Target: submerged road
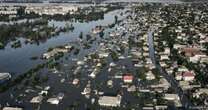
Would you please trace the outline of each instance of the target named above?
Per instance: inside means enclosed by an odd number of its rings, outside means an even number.
[[[186,110],[190,109],[191,103],[190,101],[184,93],[181,87],[179,87],[178,83],[172,75],[168,75],[167,71],[163,68],[161,66],[157,60],[155,56],[155,51],[153,38],[153,34],[155,29],[153,28],[151,28],[150,30],[149,28],[148,35],[149,51],[150,57],[155,66],[160,72],[160,73],[171,85],[179,96],[180,98],[180,102],[181,100],[182,105]]]

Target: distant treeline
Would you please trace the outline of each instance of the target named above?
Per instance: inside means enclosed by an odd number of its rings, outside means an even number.
[[[193,2],[197,3],[206,2],[208,3],[208,0],[182,0],[180,1],[187,2]]]
[[[91,7],[90,9],[86,8],[82,9],[78,9],[78,11],[73,14],[68,13],[65,15],[58,14],[54,15],[40,15],[33,12],[29,13],[26,13],[25,10],[26,7],[24,6],[20,7],[17,11],[17,13],[16,17],[12,17],[12,18],[8,15],[0,15],[0,21],[15,21],[21,19],[30,19],[42,17],[46,19],[52,19],[60,21],[65,20],[73,20],[71,19],[77,20],[83,22],[92,21],[102,19],[104,18],[104,14],[111,11],[119,9],[123,9],[124,8],[123,6],[115,5],[108,5],[107,7],[106,5],[107,10],[103,11],[101,11],[97,12],[92,10],[96,10],[97,7]],[[88,10],[92,12],[86,13],[86,12]]]
[[[107,1],[105,0],[52,0],[47,2],[52,3],[95,3],[93,2],[97,3],[100,3],[104,1]],[[41,0],[8,0],[10,1],[6,0],[2,0],[3,3],[42,3],[45,1]]]

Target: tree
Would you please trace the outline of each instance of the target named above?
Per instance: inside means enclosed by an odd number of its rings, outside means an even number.
[[[19,7],[21,8],[17,9],[17,15],[19,16],[23,16],[25,13],[25,7]]]
[[[80,32],[79,38],[82,39],[83,37],[83,32]]]
[[[3,43],[0,42],[0,49],[3,49],[4,47]]]
[[[114,17],[115,21],[115,25],[118,21],[118,16],[116,15]]]

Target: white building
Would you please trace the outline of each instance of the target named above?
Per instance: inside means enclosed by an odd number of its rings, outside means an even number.
[[[98,101],[99,105],[104,106],[116,107],[120,106],[121,102],[121,98],[123,98],[119,95],[117,96],[104,96],[100,97]]]
[[[101,52],[103,53],[99,53],[99,58],[105,58],[109,56],[109,53]]]
[[[197,63],[199,61],[200,61],[201,58],[206,58],[208,57],[204,54],[199,54],[195,55],[191,57],[189,57],[190,62]]]
[[[160,60],[169,60],[169,56],[167,55],[161,55],[160,58]]]
[[[173,47],[175,49],[180,49],[186,47],[186,45],[176,44],[174,44]]]
[[[169,100],[180,100],[179,96],[176,94],[165,94],[164,97],[164,99]]]
[[[170,55],[170,48],[165,48],[164,54]]]
[[[175,79],[178,80],[182,80],[183,76],[182,78],[182,74],[183,73],[179,72],[177,74],[176,72]]]
[[[183,67],[178,68],[178,72],[184,72],[189,70],[184,66],[181,66]]]

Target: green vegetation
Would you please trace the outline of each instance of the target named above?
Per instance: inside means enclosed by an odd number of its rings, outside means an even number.
[[[5,25],[7,24],[0,25],[0,45],[0,49],[4,48],[5,45],[9,42],[14,40],[15,42],[12,45],[13,48],[16,48],[21,47],[21,42],[19,41],[15,41],[16,39],[20,37],[27,39],[28,40],[24,43],[31,42],[35,42],[44,41],[51,37],[56,35],[60,33],[61,32],[66,32],[70,30],[74,31],[74,28],[72,24],[70,25],[66,24],[66,26],[62,28],[58,28],[53,26],[48,26],[48,20],[44,19],[39,19],[41,20],[36,20],[33,22],[26,21],[25,23],[21,23],[17,24],[18,23],[13,24]]]
[[[82,44],[84,45],[84,49],[90,49],[91,47],[92,46],[87,43]]]
[[[160,75],[160,71],[156,68],[152,69],[152,73],[155,75],[155,79],[158,83],[161,78]]]
[[[82,39],[83,37],[83,32],[80,32],[79,38]]]
[[[3,43],[0,42],[0,49],[3,49],[4,47]]]
[[[168,45],[168,48],[169,46],[172,50],[174,43],[175,45],[177,33],[169,30],[171,30],[171,28],[172,27],[168,26],[162,29],[161,38],[162,41],[167,41]]]
[[[0,21],[8,21],[12,20],[12,21],[21,19],[25,19],[39,18],[41,17],[45,19],[52,19],[60,21],[67,20],[74,20],[82,22],[95,21],[95,20],[104,19],[104,14],[109,12],[112,11],[119,9],[123,9],[124,7],[116,5],[108,5],[106,6],[102,6],[90,7],[86,7],[82,9],[78,9],[78,11],[72,14],[70,13],[65,14],[67,15],[58,14],[51,16],[53,15],[39,15],[32,12],[30,13],[25,13],[25,8],[27,7],[21,6],[17,11],[17,16],[12,18],[9,17],[9,15],[0,15]],[[106,8],[106,10],[102,10],[102,8]]]
[[[59,52],[55,55],[54,59],[57,60],[58,60],[65,55],[64,54],[63,52]]]
[[[0,42],[5,45],[9,42],[9,41],[14,40],[18,37],[23,37],[29,39],[35,40],[39,40],[44,38],[48,36],[47,35],[51,34],[51,32],[55,30],[54,28],[50,27],[47,26],[48,23],[47,20],[37,20],[39,21],[31,22],[27,21],[26,23],[15,24],[11,25],[0,25],[0,37],[1,35],[0,40]],[[19,41],[14,44],[14,47],[19,46],[20,41],[19,43]],[[33,28],[35,27],[40,27],[38,28]],[[34,29],[37,29],[35,32]]]
[[[13,48],[17,48],[21,47],[21,42],[19,40],[15,42],[10,46]]]
[[[144,73],[148,72],[147,68],[143,67],[136,69],[137,74],[138,78],[139,78],[144,81],[146,80],[146,74]]]
[[[119,60],[118,57],[117,53],[115,51],[111,51],[110,56],[111,54],[111,58],[114,60],[112,61],[118,61]]]
[[[22,82],[25,78],[29,78],[35,74],[41,69],[44,68],[45,64],[40,64],[35,67],[36,68],[31,69],[25,73],[22,74],[13,79],[9,82],[3,85],[0,85],[0,92],[4,92],[5,91],[11,87],[12,87]]]
[[[9,82],[2,85],[0,85],[0,92],[4,92],[5,91],[11,87],[15,86],[21,83],[25,85],[26,85],[30,84],[34,86],[42,83],[47,81],[48,80],[48,76],[43,76],[45,77],[40,76],[40,70],[44,68],[52,69],[56,68],[59,69],[60,67],[59,62],[58,64],[58,60],[60,60],[60,58],[64,56],[64,53],[62,52],[60,52],[56,54],[53,59],[51,59],[44,63],[40,64],[37,65],[37,66],[22,74],[17,76],[13,79],[9,81]],[[39,57],[33,57],[30,59],[35,60]]]

